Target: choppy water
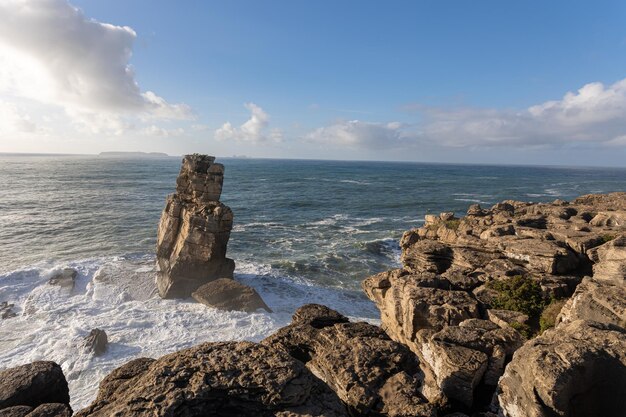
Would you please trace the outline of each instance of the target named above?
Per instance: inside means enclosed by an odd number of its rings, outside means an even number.
[[[543,201],[572,198],[581,194],[626,190],[626,169],[470,166],[398,163],[220,159],[227,166],[222,201],[236,213],[228,254],[237,261],[236,278],[256,288],[276,313],[219,312],[187,300],[162,300],[154,296],[153,272],[156,227],[166,195],[173,191],[181,158],[136,159],[66,156],[0,156],[0,300],[15,303],[16,318],[0,321],[0,369],[43,358],[60,362],[69,380],[75,410],[91,402],[100,379],[115,367],[137,356],[155,357],[202,341],[235,339],[259,340],[289,322],[290,315],[301,303],[321,302],[355,318],[377,321],[378,311],[361,293],[359,283],[366,276],[398,265],[398,240],[404,230],[420,225],[425,214],[453,210],[462,215],[470,203],[488,206],[504,199]],[[80,341],[95,326],[107,331],[111,344],[106,354],[96,359],[81,352]],[[71,292],[47,284],[48,277],[66,265],[79,271],[76,288]]]

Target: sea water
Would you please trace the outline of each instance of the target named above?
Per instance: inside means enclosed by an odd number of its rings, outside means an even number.
[[[206,341],[231,340],[260,340],[290,322],[290,316],[299,305],[312,302],[325,304],[356,320],[378,321],[379,312],[360,290],[360,282],[369,275],[399,266],[399,239],[404,231],[421,225],[425,214],[452,210],[461,216],[473,202],[487,207],[502,200],[547,201],[572,198],[583,194],[626,190],[626,169],[483,166],[405,163],[239,159],[219,158],[227,166],[221,201],[232,208],[235,218],[227,255],[236,260],[235,278],[256,288],[275,313],[222,312],[188,300],[162,300],[156,295],[154,281],[156,229],[166,195],[174,191],[181,157],[135,159],[88,156],[0,155],[0,300],[15,304],[16,317],[0,321],[0,369],[39,360],[53,360],[61,365],[68,380],[74,409],[82,408],[94,399],[99,381],[114,368],[136,357],[155,357]],[[98,358],[84,352],[80,343],[93,327],[106,330],[110,342],[107,352]],[[74,290],[48,285],[48,278],[66,266],[79,271]]]

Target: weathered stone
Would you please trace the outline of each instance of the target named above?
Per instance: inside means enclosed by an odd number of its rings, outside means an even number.
[[[221,278],[203,285],[193,292],[192,296],[195,300],[208,306],[224,310],[236,310],[250,312],[254,312],[259,309],[263,309],[271,313],[272,311],[261,298],[259,294],[253,288],[229,278]]]
[[[563,324],[524,344],[514,355],[499,383],[497,396],[501,415],[505,417],[542,417],[553,416],[582,417],[605,416],[623,416],[626,409],[626,330],[617,327],[579,320]]]
[[[333,392],[302,364],[285,353],[266,346],[249,342],[224,342],[220,343],[207,343],[164,356],[154,361],[142,359],[119,369],[104,380],[97,398],[91,405],[77,413],[76,416],[104,416],[122,415],[145,416],[301,416],[347,416],[344,406]]]
[[[487,312],[488,319],[497,325],[503,328],[509,327],[513,324],[526,324],[529,318],[526,314],[514,311],[493,309],[488,309]]]
[[[83,346],[87,352],[92,352],[95,356],[99,356],[106,352],[108,342],[108,338],[106,332],[103,330],[97,328],[92,330],[86,338],[85,338]]]
[[[626,286],[622,284],[615,284],[609,281],[586,277],[577,288],[574,294],[561,309],[557,322],[570,322],[578,320],[589,320],[607,324],[612,324],[626,328]]]
[[[165,298],[187,297],[200,286],[218,278],[232,278],[235,265],[233,260],[226,258],[227,245],[232,227],[233,215],[231,209],[218,201],[221,193],[223,178],[223,165],[214,163],[214,157],[194,154],[185,156],[177,182],[176,193],[168,197],[159,225],[157,239],[157,258],[158,268],[157,285],[160,295]]]
[[[64,268],[62,271],[55,274],[48,280],[49,284],[54,285],[60,286],[66,288],[73,289],[75,285],[75,280],[78,274],[76,270],[72,268]]]
[[[601,245],[587,251],[589,258],[594,262],[593,269],[593,275],[595,279],[613,281],[624,286],[626,279],[626,234],[614,235],[607,233],[607,238],[612,239]]]
[[[0,410],[0,417],[26,417],[34,408],[27,406],[14,406],[6,408]]]
[[[56,403],[69,404],[69,391],[67,382],[59,365],[53,362],[40,361],[0,371],[0,409],[15,406],[23,406],[36,407],[42,404],[49,403]]]
[[[427,403],[419,390],[423,376],[420,371],[417,357],[406,347],[393,341],[378,327],[365,323],[350,323],[338,313],[318,305],[307,305],[298,310],[291,325],[283,328],[273,335],[265,339],[262,343],[285,351],[302,362],[335,391],[341,400],[348,405],[353,415],[368,416],[434,416],[435,408]]]
[[[511,356],[523,343],[523,339],[517,331],[510,327],[502,328],[490,321],[471,319],[463,322],[458,326],[449,326],[436,333],[427,330],[418,332],[417,337],[418,355],[423,365],[431,368],[425,375],[431,375],[435,378],[427,378],[425,383],[432,385],[428,388],[430,393],[440,391],[447,399],[458,402],[467,407],[472,407],[474,400],[476,387],[480,384],[495,386],[504,369],[506,358]],[[440,396],[436,394],[433,399]]]
[[[72,417],[72,409],[67,404],[55,403],[47,403],[39,406],[29,413],[26,417]]]

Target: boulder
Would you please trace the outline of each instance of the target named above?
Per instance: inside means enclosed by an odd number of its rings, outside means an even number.
[[[284,352],[259,344],[248,342],[221,342],[203,344],[164,356],[156,360],[143,359],[135,360],[112,372],[101,384],[97,398],[91,405],[74,415],[81,417],[122,415],[145,416],[308,416],[347,417],[344,406],[334,393],[301,363]]]
[[[34,408],[42,404],[49,403],[54,403],[69,404],[70,399],[68,385],[60,366],[53,362],[43,361],[39,361],[28,364],[0,371],[0,409],[16,406],[26,406]]]
[[[263,309],[271,313],[272,311],[253,288],[229,278],[221,278],[203,285],[193,292],[192,296],[195,300],[208,306],[224,310],[236,310],[248,312],[254,312],[259,309]]]
[[[95,328],[97,329],[93,329],[85,339],[83,345],[87,352],[92,352],[95,356],[99,356],[106,352],[108,342],[108,338],[106,332],[103,330]]]
[[[391,340],[379,327],[364,323],[352,323],[338,313],[325,307],[317,305],[306,305],[297,310],[291,324],[261,342],[266,345],[283,350],[302,362],[327,384],[349,408],[352,415],[367,416],[435,416],[435,410],[420,393],[420,388],[423,377],[416,356],[404,346]]]
[[[233,260],[226,257],[226,251],[233,220],[232,210],[219,201],[222,188],[224,169],[223,165],[214,163],[215,157],[195,154],[185,156],[177,182],[176,193],[168,196],[159,224],[157,238],[157,263],[158,267],[157,284],[159,294],[164,298],[185,298],[202,285],[218,278],[232,278],[235,265]]]
[[[617,235],[606,234],[604,239],[609,241],[586,252],[590,259],[594,262],[593,269],[593,275],[595,279],[613,281],[620,285],[624,285],[626,280],[626,234]]]
[[[565,323],[524,344],[514,355],[498,385],[497,399],[500,409],[500,415],[507,417],[538,417],[555,416],[574,417],[623,416],[626,409],[626,329],[589,321],[578,320],[569,323]]]
[[[75,285],[75,280],[78,274],[76,270],[72,268],[64,268],[63,270],[55,274],[50,278],[48,282],[50,285],[54,285],[59,286],[65,288],[73,289]]]

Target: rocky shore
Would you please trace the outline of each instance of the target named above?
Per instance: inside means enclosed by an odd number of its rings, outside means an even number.
[[[534,203],[504,201],[488,209],[473,204],[462,218],[450,212],[427,216],[424,226],[406,232],[401,241],[403,267],[364,279],[362,289],[381,311],[381,326],[354,321],[322,305],[310,304],[297,309],[290,324],[260,342],[229,342],[205,343],[158,358],[137,358],[118,368],[101,381],[97,399],[75,416],[408,416],[553,417],[626,416],[626,193],[582,196],[570,202]],[[232,212],[219,201],[224,168],[209,157],[193,156],[184,159],[176,194],[168,198],[158,231],[159,290],[162,297],[189,296],[218,308],[251,310],[271,308],[232,278],[233,261],[226,258],[226,245],[232,224]],[[57,364],[40,362],[0,371],[0,416],[71,416],[67,383]]]

